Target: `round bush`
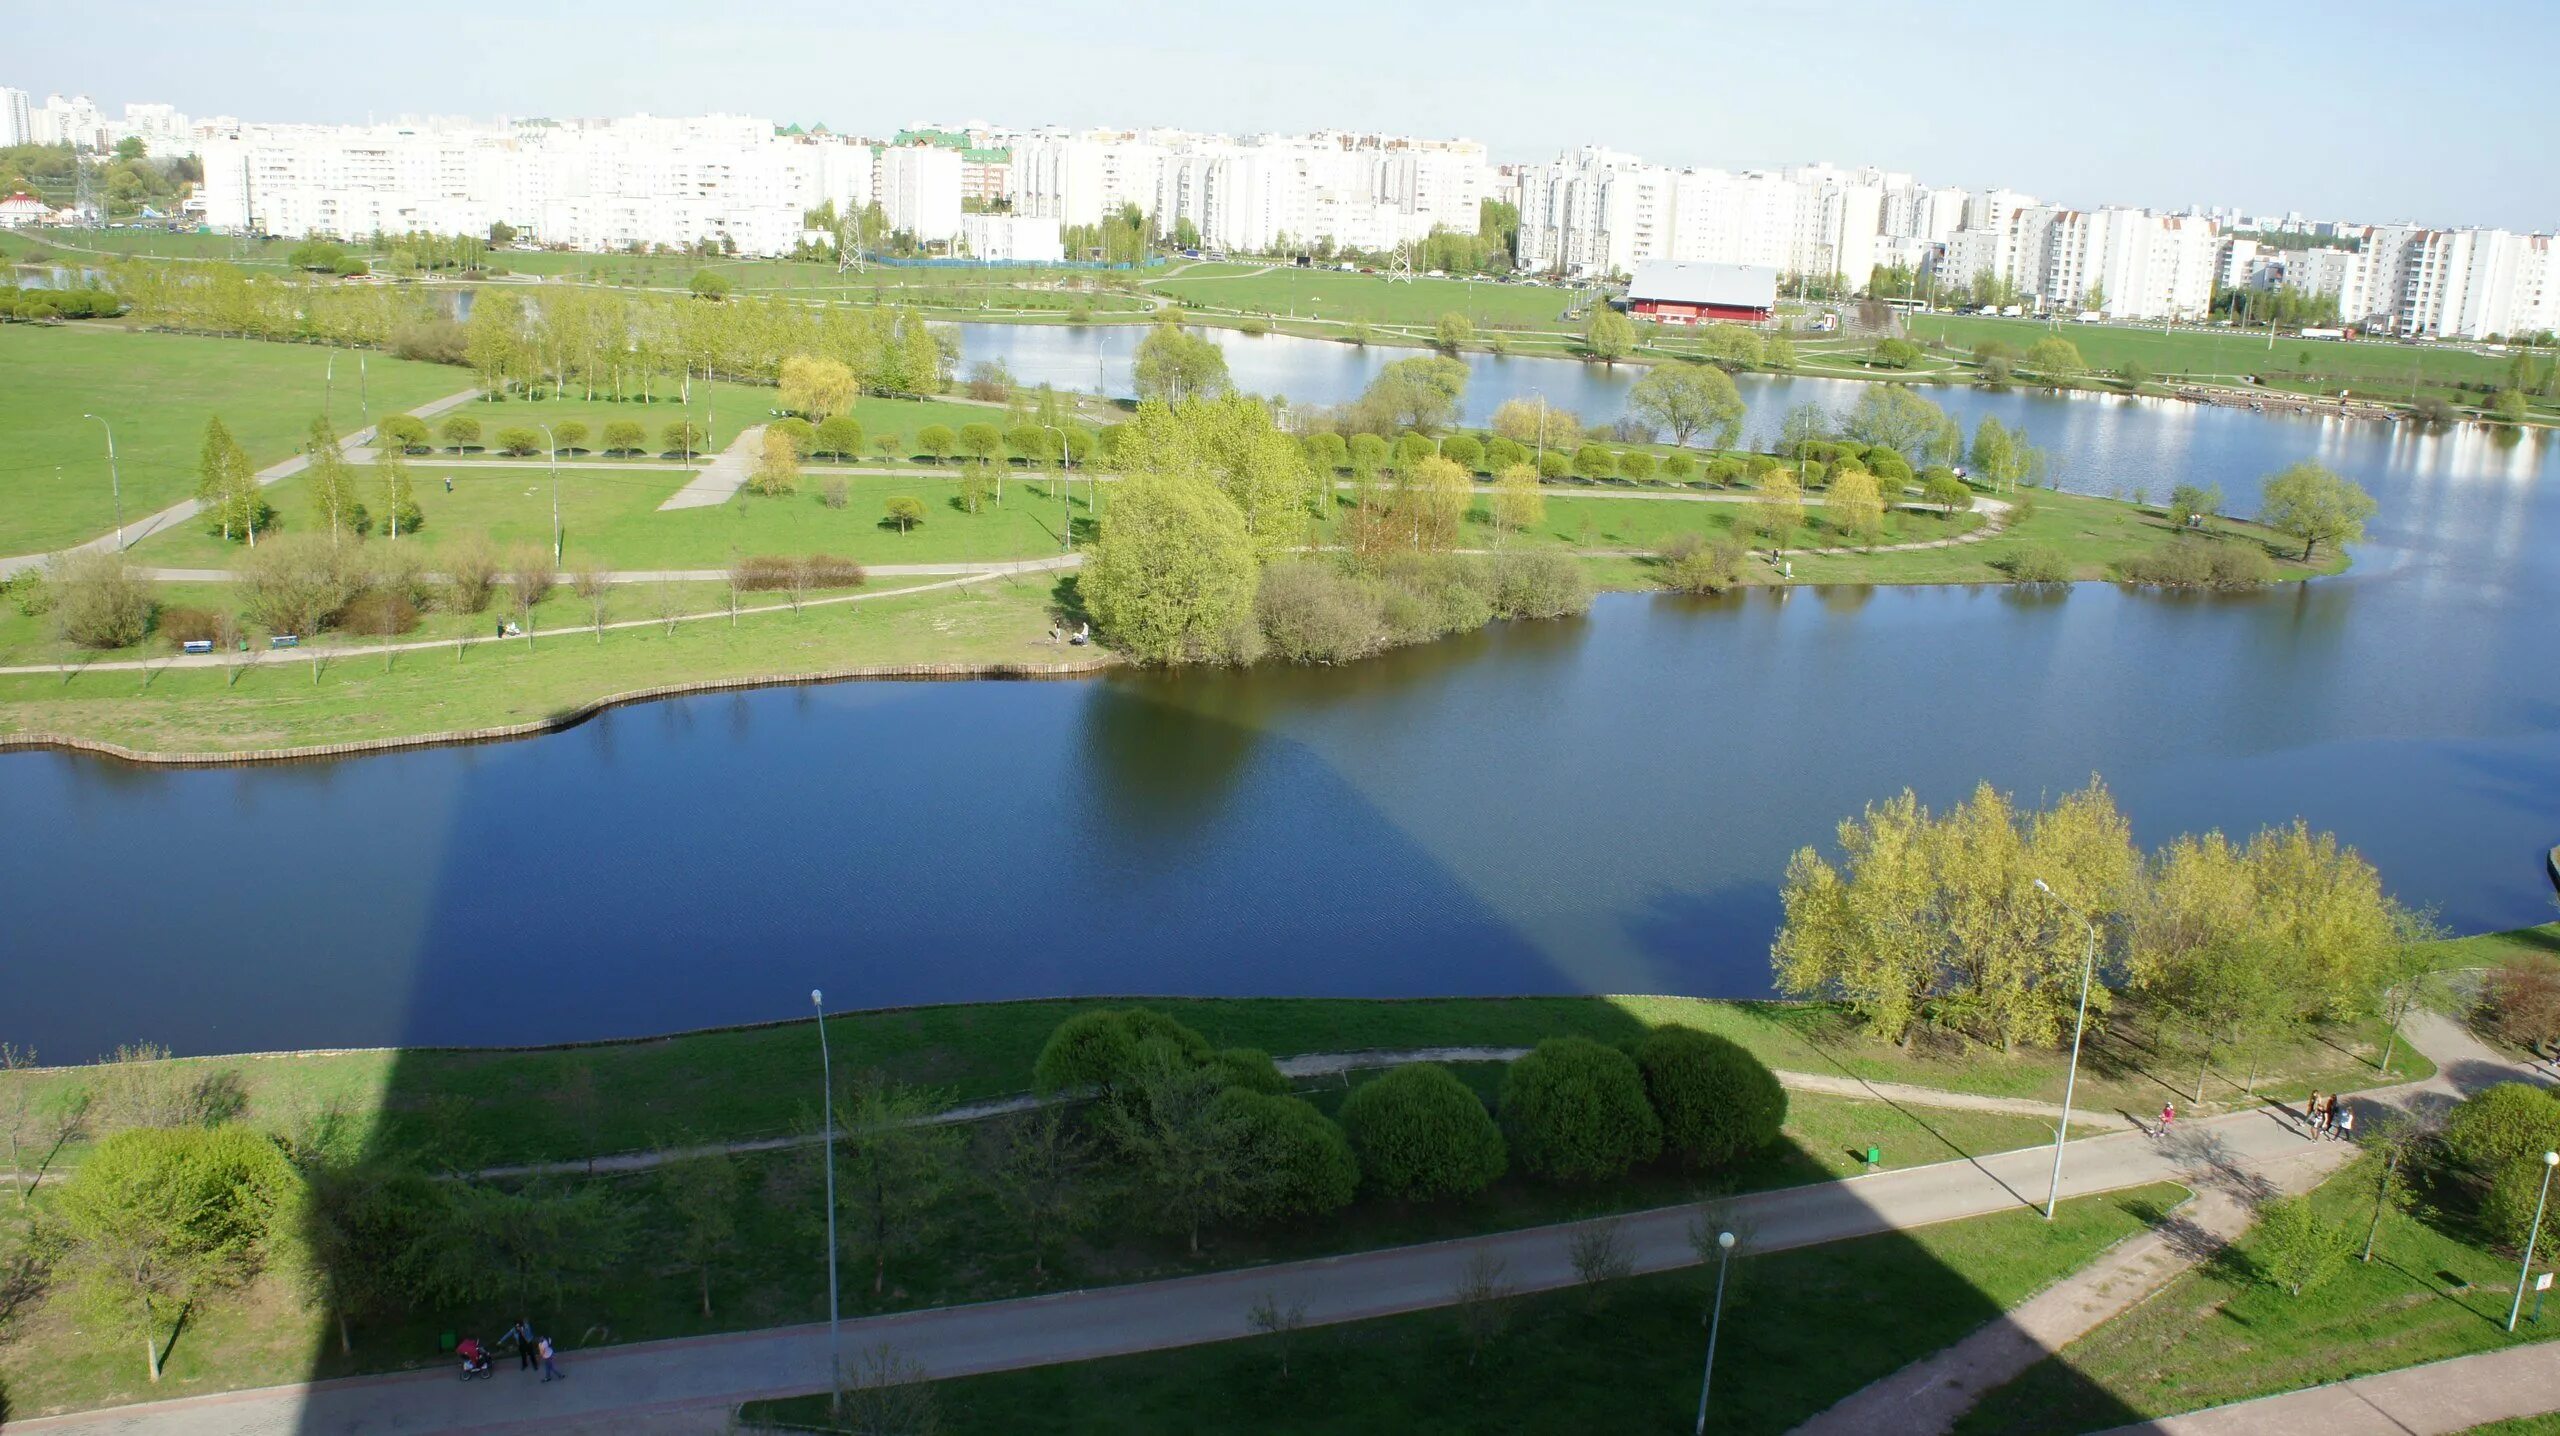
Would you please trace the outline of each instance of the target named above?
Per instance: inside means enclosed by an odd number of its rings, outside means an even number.
[[[1424,1064],[1397,1068],[1352,1090],[1341,1105],[1340,1118],[1364,1179],[1371,1191],[1397,1200],[1427,1200],[1475,1193],[1499,1177],[1507,1166],[1507,1148],[1498,1126],[1477,1096],[1443,1066]]]
[[[1303,1099],[1230,1088],[1217,1097],[1213,1112],[1236,1132],[1245,1170],[1253,1174],[1237,1215],[1248,1223],[1270,1223],[1333,1213],[1350,1203],[1358,1182],[1358,1169],[1343,1131]]]
[[[2560,1149],[2560,1100],[2539,1088],[2518,1082],[2496,1084],[2464,1100],[2447,1120],[2443,1135],[2444,1146],[2455,1158],[2485,1175],[2513,1162],[2532,1160],[2538,1167],[2543,1152]]]
[[[1281,1096],[1289,1094],[1289,1085],[1268,1053],[1255,1049],[1238,1047],[1217,1050],[1211,1057],[1209,1065],[1216,1069],[1227,1087],[1265,1095]]]
[[[1683,1027],[1662,1027],[1645,1035],[1634,1054],[1651,1104],[1661,1124],[1665,1154],[1694,1169],[1725,1165],[1775,1142],[1787,1112],[1787,1095],[1775,1075],[1744,1047],[1726,1038]]]
[[[1615,1179],[1661,1150],[1661,1126],[1645,1096],[1642,1076],[1634,1060],[1625,1053],[1580,1036],[1546,1040],[1512,1066],[1503,1083],[1500,1100],[1503,1126],[1523,1170],[1555,1182],[1593,1182]]]
[[[1116,1091],[1155,1047],[1170,1049],[1181,1065],[1198,1066],[1209,1062],[1213,1055],[1204,1037],[1173,1019],[1143,1007],[1078,1013],[1058,1024],[1035,1061],[1034,1084],[1042,1092],[1097,1090],[1106,1094]]]

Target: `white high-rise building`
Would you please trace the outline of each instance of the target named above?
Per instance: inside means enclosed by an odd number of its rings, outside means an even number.
[[[2553,268],[2560,255],[2551,236],[2482,229],[2423,231],[2412,240],[2405,259],[2397,317],[2397,330],[2405,337],[2434,336],[2480,339],[2560,329],[2560,273]]]
[[[69,144],[79,149],[95,150],[107,148],[109,144],[106,122],[93,101],[87,96],[64,97],[58,94],[49,94],[42,108],[30,112],[31,142],[46,145]]]
[[[34,143],[33,114],[30,97],[26,91],[0,86],[0,145],[15,146]]]
[[[927,244],[955,239],[960,231],[963,157],[958,151],[940,146],[922,145],[884,149],[879,153],[875,183],[875,198],[882,208],[892,231],[904,232]]]

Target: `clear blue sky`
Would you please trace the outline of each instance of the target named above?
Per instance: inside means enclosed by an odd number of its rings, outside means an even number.
[[[111,8],[35,5],[13,20],[0,85],[91,94],[104,105],[161,98],[191,113],[330,122],[413,113],[496,115],[747,112],[877,134],[922,118],[1242,130],[1331,127],[1477,137],[1501,160],[1540,159],[1578,143],[1601,143],[1667,163],[1744,167],[1823,159],[1909,170],[1934,183],[2006,185],[2070,204],[2221,204],[2326,217],[2548,228],[2560,221],[2560,101],[2547,90],[2560,27],[2553,0],[2478,0],[2454,10],[2353,0],[2271,9],[2198,3],[1863,0],[1408,4],[1323,0],[1263,4],[978,0],[966,5],[445,0],[433,6],[130,0]]]

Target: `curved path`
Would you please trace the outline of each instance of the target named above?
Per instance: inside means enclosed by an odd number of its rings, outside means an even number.
[[[1598,1223],[1582,1222],[1161,1281],[863,1318],[843,1323],[842,1352],[887,1345],[937,1379],[1177,1347],[1248,1335],[1247,1313],[1258,1301],[1303,1305],[1309,1324],[1321,1325],[1445,1307],[1479,1256],[1501,1261],[1505,1279],[1523,1293],[1574,1285],[1570,1239]],[[695,1412],[714,1430],[720,1413],[742,1401],[825,1390],[835,1348],[823,1324],[613,1347],[566,1357],[574,1380],[496,1395],[503,1382],[460,1384],[443,1368],[184,1399],[18,1423],[25,1431],[143,1429],[183,1436],[272,1431],[395,1433],[626,1427],[637,1418],[680,1421]],[[2051,1151],[2043,1147],[1737,1197],[1720,1205],[1713,1220],[1745,1234],[1755,1251],[1784,1250],[2033,1206],[2043,1196]],[[2074,1145],[2062,1192],[2071,1198],[2164,1181],[2257,1183],[2322,1150],[2277,1110],[2260,1108],[2182,1127],[2170,1141],[2130,1132]],[[1701,1212],[1687,1205],[1612,1217],[1636,1274],[1696,1265],[1690,1233]],[[2443,1047],[2441,1027],[2412,1022],[2411,1041],[2441,1064],[2437,1077],[2391,1091],[2393,1100],[2434,1102],[2508,1075],[2507,1063],[2485,1064]]]

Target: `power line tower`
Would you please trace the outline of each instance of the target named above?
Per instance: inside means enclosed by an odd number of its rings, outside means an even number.
[[[1386,277],[1387,281],[1411,283],[1414,279],[1413,258],[1413,246],[1411,240],[1399,243]]]
[[[84,227],[93,229],[101,227],[104,218],[99,211],[93,172],[87,155],[75,155],[75,186],[74,209]]]

